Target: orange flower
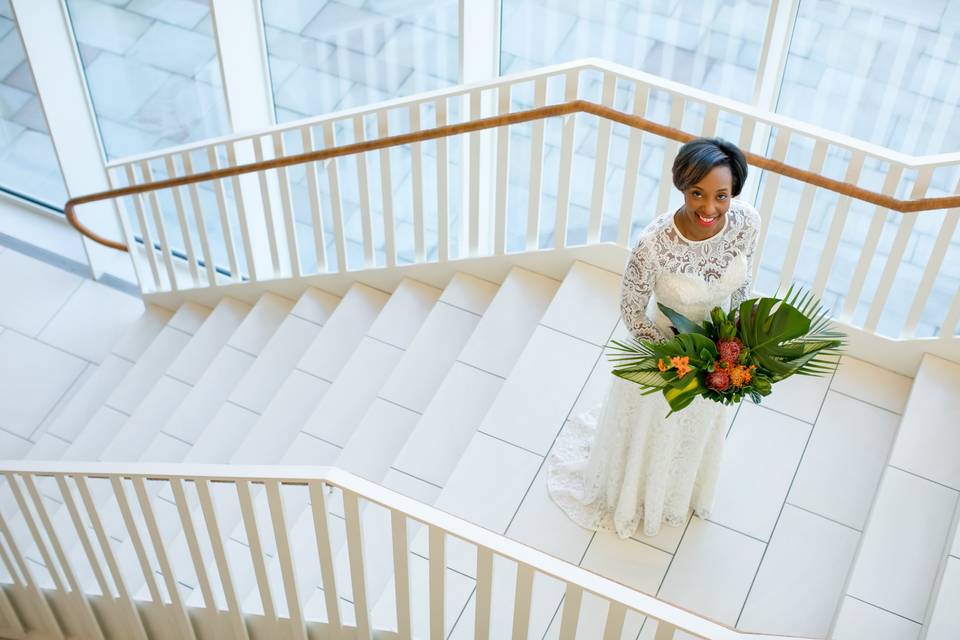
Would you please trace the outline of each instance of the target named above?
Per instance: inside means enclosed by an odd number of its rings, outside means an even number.
[[[675,356],[670,358],[671,363],[677,370],[677,375],[681,378],[687,374],[692,369],[689,365],[689,357],[685,356]]]
[[[660,359],[659,359],[657,364],[658,368],[661,373],[667,371],[670,367],[665,364],[662,358]]]
[[[751,371],[756,368],[754,364],[747,367],[740,365],[735,365],[729,372],[731,383],[736,387],[741,387],[749,383],[752,379]]]

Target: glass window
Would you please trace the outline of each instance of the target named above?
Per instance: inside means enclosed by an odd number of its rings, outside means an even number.
[[[64,206],[67,196],[63,179],[34,82],[8,0],[0,0],[0,188],[60,209]]]
[[[459,3],[454,0],[406,0],[366,4],[331,1],[323,3],[306,0],[262,0],[263,17],[277,121],[284,122],[449,86],[458,82],[459,56]]]
[[[960,2],[888,2],[864,4],[823,0],[801,0],[776,111],[913,156],[960,150],[960,52]]]
[[[168,2],[164,0],[134,0],[121,7],[107,0],[66,0],[107,157],[112,159],[146,152],[228,133],[229,126],[208,2]]]
[[[502,0],[501,71],[503,75],[587,57],[599,57],[745,102],[751,101],[770,5],[769,0],[745,0],[686,2],[665,2],[660,0],[542,0]],[[538,25],[537,37],[531,37],[531,25]]]

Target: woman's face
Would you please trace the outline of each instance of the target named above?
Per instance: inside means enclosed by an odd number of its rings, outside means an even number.
[[[730,168],[724,164],[715,167],[695,185],[689,187],[683,192],[684,198],[684,213],[690,229],[695,229],[702,232],[701,236],[708,237],[716,232],[723,226],[723,217],[729,209],[732,191],[733,180]]]

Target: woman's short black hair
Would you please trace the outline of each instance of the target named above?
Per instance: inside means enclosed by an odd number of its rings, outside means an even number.
[[[740,194],[747,175],[748,167],[744,155],[736,145],[720,138],[697,138],[688,142],[681,147],[674,161],[672,169],[673,182],[677,189],[683,191],[699,182],[716,166],[729,166],[733,178],[732,193],[734,197]]]

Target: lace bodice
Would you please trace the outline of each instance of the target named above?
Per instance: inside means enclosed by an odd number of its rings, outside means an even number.
[[[674,211],[658,215],[643,231],[626,267],[621,288],[621,315],[628,330],[638,339],[662,341],[672,336],[669,320],[657,309],[652,320],[647,314],[647,308],[652,296],[658,301],[696,321],[701,321],[714,306],[729,308],[738,305],[750,295],[753,255],[760,227],[760,216],[752,206],[734,199],[724,219],[724,227],[713,237],[700,241],[689,240],[681,234],[674,221]]]

